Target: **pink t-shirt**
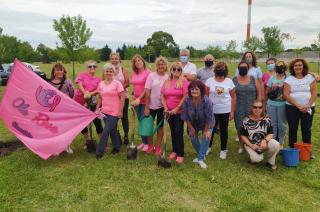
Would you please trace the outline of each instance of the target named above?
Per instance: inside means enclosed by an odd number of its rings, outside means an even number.
[[[151,90],[150,95],[150,109],[151,109],[155,110],[163,107],[161,100],[161,89],[164,83],[168,77],[168,75],[166,74],[162,76],[160,75],[156,72],[151,72],[153,73],[150,73],[147,79],[145,86],[146,89],[150,89]]]
[[[138,74],[137,73],[133,71],[132,74],[131,82],[133,86],[134,98],[134,100],[138,98],[144,90],[146,81],[148,76],[150,73],[150,71],[146,69],[147,70],[145,70]],[[145,98],[142,98],[140,102],[141,104],[145,104]]]
[[[77,83],[81,82],[85,90],[91,92],[97,89],[98,86],[101,81],[101,80],[99,77],[90,75],[88,72],[80,72],[75,80],[76,84]],[[84,105],[85,102],[82,91],[78,88],[75,93],[74,99],[79,103],[83,105]]]
[[[262,80],[264,85],[264,90],[266,94],[267,91],[267,89],[268,85],[267,87],[268,80],[269,80],[271,76],[267,73],[264,73],[262,76]]]
[[[180,102],[183,97],[184,94],[188,93],[188,81],[185,79],[183,79],[183,84],[181,88],[176,88],[176,84],[177,80],[171,80],[170,85],[167,89],[166,84],[166,83],[163,84],[161,92],[162,92],[166,100],[166,103],[169,111],[175,108]]]
[[[101,111],[105,114],[107,114],[113,116],[118,116],[120,104],[120,100],[119,93],[120,93],[124,90],[122,85],[119,81],[115,80],[114,80],[109,84],[107,84],[103,81],[101,81],[98,87],[98,91],[101,97],[102,101]]]

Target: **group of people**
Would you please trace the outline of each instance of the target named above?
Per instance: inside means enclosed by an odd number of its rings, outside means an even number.
[[[309,72],[308,65],[304,59],[296,59],[290,62],[289,66],[283,61],[271,57],[266,61],[267,71],[263,74],[257,63],[256,55],[250,51],[245,52],[238,66],[234,77],[230,78],[227,64],[222,61],[216,63],[213,55],[205,55],[204,60],[204,66],[197,71],[196,65],[189,61],[189,53],[188,49],[181,49],[180,54],[180,61],[174,62],[169,66],[167,59],[161,56],[156,59],[154,72],[149,70],[143,57],[136,55],[132,57],[132,73],[130,78],[128,70],[121,66],[121,59],[119,53],[110,53],[110,61],[104,65],[102,79],[96,76],[97,63],[91,60],[86,63],[87,70],[78,74],[75,82],[78,88],[74,91],[71,81],[66,78],[66,69],[59,63],[55,64],[52,69],[50,83],[56,87],[71,98],[103,117],[105,127],[97,117],[93,122],[100,139],[96,152],[96,158],[101,160],[105,151],[107,141],[110,135],[112,142],[112,154],[117,154],[120,150],[121,143],[128,144],[129,122],[128,117],[129,97],[128,88],[131,84],[133,88],[133,105],[137,112],[138,120],[151,115],[159,126],[155,143],[152,136],[141,136],[141,143],[137,148],[149,154],[153,152],[159,156],[161,152],[161,144],[163,137],[163,126],[164,113],[168,114],[168,122],[170,127],[172,146],[172,151],[169,158],[177,163],[184,163],[184,122],[187,126],[187,133],[198,156],[193,161],[202,168],[206,168],[205,158],[211,151],[214,133],[220,134],[221,148],[219,157],[223,160],[227,158],[228,129],[229,121],[234,119],[238,139],[240,143],[239,154],[245,150],[249,155],[252,163],[263,161],[263,152],[267,153],[268,160],[266,164],[272,169],[276,169],[275,158],[280,149],[284,147],[287,121],[289,128],[289,146],[293,148],[297,138],[298,125],[301,120],[302,139],[304,143],[311,143],[311,128],[317,94],[316,80]],[[117,124],[120,118],[122,122],[124,137],[121,139]],[[86,127],[82,132],[84,140],[88,140],[88,130]],[[66,151],[72,154],[72,149],[68,147]],[[200,140],[198,135],[201,130],[202,136]]]

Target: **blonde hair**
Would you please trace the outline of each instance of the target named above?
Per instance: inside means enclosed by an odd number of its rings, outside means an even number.
[[[111,63],[107,63],[103,66],[102,70],[103,68],[102,76],[102,80],[105,80],[105,71],[110,69],[114,70],[112,71],[115,72],[115,68]]]
[[[165,64],[165,72],[169,71],[168,70],[168,60],[164,57],[161,56],[159,57],[155,60],[156,70],[157,71],[158,71],[158,67],[157,69],[159,63],[162,62]]]
[[[276,61],[275,66],[282,66],[280,65],[284,66],[284,70],[286,71],[288,66],[287,65],[285,62],[286,61],[281,60],[277,60],[277,63]]]
[[[175,68],[179,68],[183,69],[182,64],[179,62],[175,62],[171,64],[170,69],[170,75],[168,79],[166,80],[165,84],[166,88],[169,88],[170,86],[171,79],[172,81],[173,79],[172,69]],[[184,77],[182,73],[182,71],[180,75],[180,76],[176,83],[176,88],[182,88],[183,84],[183,81]]]
[[[112,52],[111,54],[110,52],[109,58],[110,60],[112,56],[116,56],[120,59],[118,60],[121,60],[120,55],[118,52]]]
[[[91,64],[93,64],[97,66],[97,62],[94,60],[89,60],[85,62],[85,63],[87,67]]]

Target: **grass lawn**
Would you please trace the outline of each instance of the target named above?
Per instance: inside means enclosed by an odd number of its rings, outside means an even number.
[[[263,165],[250,165],[246,154],[241,155],[237,153],[238,145],[235,141],[235,135],[234,122],[230,123],[229,131],[228,154],[227,160],[220,160],[218,155],[220,150],[219,138],[215,136],[214,150],[207,158],[208,169],[203,170],[191,162],[196,154],[185,134],[185,163],[181,165],[173,164],[173,168],[164,170],[156,166],[156,157],[140,152],[136,161],[127,161],[125,148],[123,147],[120,155],[110,155],[110,149],[102,160],[96,161],[95,156],[85,152],[82,148],[83,143],[81,134],[72,142],[73,156],[64,153],[57,157],[52,157],[45,161],[30,151],[25,149],[18,150],[9,156],[0,158],[0,211],[62,211],[66,210],[75,211],[129,210],[136,211],[184,210],[193,211],[320,211],[320,134],[319,130],[320,120],[319,109],[320,101],[318,98],[316,112],[314,117],[312,138],[314,153],[317,159],[306,162],[301,162],[297,168],[288,168],[282,165],[281,154],[277,159],[278,168],[277,172],[272,172]],[[0,119],[0,141],[12,141],[16,138],[11,134]],[[52,65],[40,64],[40,68],[49,74]],[[77,73],[85,68],[82,63],[76,66]],[[232,77],[236,65],[234,64],[229,67]],[[68,75],[71,77],[71,65],[67,64]],[[130,67],[129,61],[124,61],[125,67]],[[5,87],[1,86],[0,91],[0,98]],[[101,77],[101,69],[102,63],[97,74]],[[141,143],[140,139],[136,137],[136,143]],[[169,145],[168,149],[171,150],[171,142],[169,139]],[[316,63],[310,66],[316,68]],[[260,67],[265,67],[262,63]]]

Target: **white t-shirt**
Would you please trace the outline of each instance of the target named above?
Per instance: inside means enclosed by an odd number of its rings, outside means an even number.
[[[260,68],[261,67],[253,67],[248,70],[248,75],[251,76],[252,76],[257,79],[262,79],[262,72]],[[237,68],[235,76],[238,76],[239,75],[239,71]]]
[[[209,89],[209,97],[213,103],[213,110],[214,114],[218,114],[229,113],[231,112],[231,101],[230,90],[234,89],[235,86],[233,82],[230,78],[224,78],[226,79],[222,82],[218,82],[212,77],[207,80],[205,84]]]
[[[153,73],[150,73],[146,81],[145,86],[146,89],[150,89],[151,90],[150,97],[150,109],[151,109],[155,110],[163,107],[161,100],[161,89],[164,83],[168,77],[168,75],[166,74],[162,76],[160,75],[156,72],[151,72]]]
[[[310,85],[315,79],[312,75],[308,74],[303,78],[302,79],[298,79],[295,77],[291,75],[285,79],[285,83],[287,83],[291,88],[290,96],[301,105],[303,106],[307,105],[311,97]],[[291,105],[287,100],[286,104],[287,104]],[[312,106],[316,106],[314,102]]]
[[[183,74],[191,74],[195,75],[197,74],[197,70],[196,65],[190,62],[188,62],[183,68]]]

